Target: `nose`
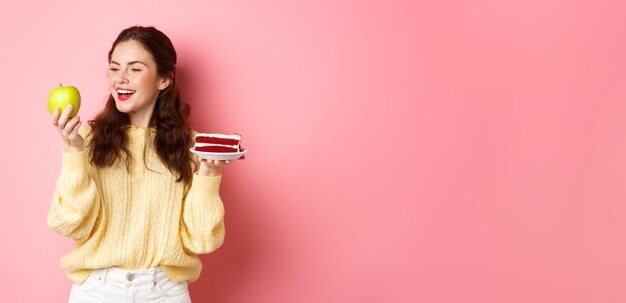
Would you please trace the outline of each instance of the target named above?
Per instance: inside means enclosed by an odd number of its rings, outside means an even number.
[[[128,83],[128,74],[126,70],[123,70],[118,73],[116,81],[118,83]]]

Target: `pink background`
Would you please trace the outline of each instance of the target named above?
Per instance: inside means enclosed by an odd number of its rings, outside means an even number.
[[[82,118],[86,121],[102,108],[106,93],[106,53],[119,31],[132,24],[155,25],[170,36],[178,50],[180,77],[184,96],[193,106],[193,126],[200,131],[240,132],[250,152],[246,160],[234,163],[224,171],[222,194],[227,210],[227,240],[219,251],[202,257],[205,267],[200,280],[190,286],[195,302],[626,302],[626,118],[626,56],[626,6],[618,1],[499,1],[495,0],[461,1],[325,0],[311,1],[37,1],[5,2],[0,13],[2,110],[0,120],[3,147],[0,201],[0,302],[66,302],[70,285],[57,262],[74,244],[48,230],[46,216],[60,164],[61,140],[48,121],[46,94],[60,82],[77,86],[83,94]]]

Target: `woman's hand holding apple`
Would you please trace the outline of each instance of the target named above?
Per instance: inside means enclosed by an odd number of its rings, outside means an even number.
[[[62,114],[59,108],[54,109],[51,116],[52,123],[57,129],[61,135],[65,144],[64,147],[64,151],[69,152],[82,152],[84,148],[84,139],[78,132],[78,130],[82,124],[79,116],[70,117],[72,110],[72,105],[68,105],[65,109]]]

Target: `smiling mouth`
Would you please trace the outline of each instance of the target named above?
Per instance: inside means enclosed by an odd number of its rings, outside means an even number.
[[[116,89],[117,94],[120,101],[124,101],[130,98],[136,91],[134,90],[120,89]]]
[[[122,89],[118,89],[115,91],[119,94],[117,95],[131,95],[135,93],[137,91],[131,90]]]

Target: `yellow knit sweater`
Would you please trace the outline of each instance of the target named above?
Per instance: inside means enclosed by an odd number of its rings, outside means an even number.
[[[88,150],[78,153],[63,152],[61,168],[48,216],[48,224],[52,230],[61,235],[75,240],[76,246],[70,253],[62,258],[60,263],[70,280],[81,285],[94,268],[118,267],[126,269],[145,269],[159,266],[175,282],[196,280],[199,276],[202,266],[197,254],[212,252],[222,245],[224,237],[224,208],[219,195],[220,177],[207,177],[194,174],[191,187],[185,188],[184,184],[176,181],[176,177],[162,164],[151,143],[155,132],[153,128],[144,129],[128,127],[129,145],[133,160],[130,174],[123,160],[113,167],[97,168],[89,164]],[[89,126],[83,126],[78,132],[89,141]]]

